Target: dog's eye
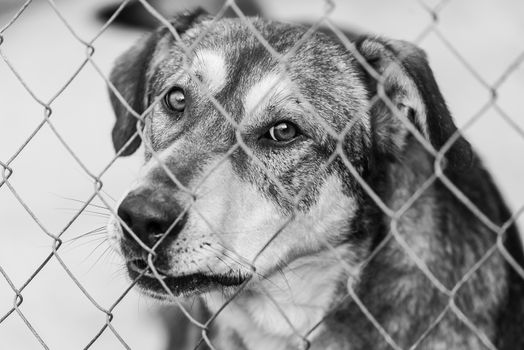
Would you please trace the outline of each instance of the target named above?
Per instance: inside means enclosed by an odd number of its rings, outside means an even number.
[[[172,87],[167,93],[164,98],[165,104],[169,109],[173,111],[180,112],[184,111],[186,104],[186,100],[185,95],[183,89],[182,89],[178,87]]]
[[[284,142],[289,141],[295,138],[299,134],[295,125],[289,122],[280,122],[269,129],[268,133],[270,138],[275,141],[280,142]]]

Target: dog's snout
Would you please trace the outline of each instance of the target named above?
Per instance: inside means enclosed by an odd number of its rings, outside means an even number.
[[[128,226],[122,225],[122,229],[125,239],[130,242],[136,242],[127,228],[128,228],[145,244],[151,247],[165,234],[167,234],[164,240],[171,240],[175,238],[182,229],[184,225],[184,219],[180,217],[182,211],[172,196],[168,194],[148,188],[141,188],[130,193],[126,196],[120,205],[117,212],[120,219]]]

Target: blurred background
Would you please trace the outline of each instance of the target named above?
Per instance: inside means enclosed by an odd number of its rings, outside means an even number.
[[[65,242],[58,251],[63,265],[54,256],[23,290],[23,304],[0,323],[0,349],[43,349],[24,321],[29,323],[50,349],[83,349],[106,324],[106,316],[95,304],[106,310],[116,304],[111,325],[131,349],[163,349],[164,331],[156,315],[157,305],[132,291],[117,303],[129,284],[118,259],[103,240],[103,233],[70,240],[105,225],[109,212],[99,198],[75,220],[79,210],[95,193],[95,176],[104,184],[101,196],[112,206],[135,177],[140,163],[140,152],[129,158],[119,159],[111,166],[114,156],[110,138],[113,117],[103,76],[107,76],[115,58],[156,22],[139,6],[129,7],[117,23],[109,26],[92,44],[95,49],[93,60],[99,70],[90,63],[84,64],[87,49],[78,39],[88,42],[98,35],[114,3],[102,0],[32,1],[11,26],[5,27],[24,5],[24,1],[0,0],[0,164],[8,163],[13,172],[8,183],[0,187],[0,267],[7,278],[0,276],[0,318],[13,308],[15,294],[8,280],[18,289],[25,284],[51,253],[54,240],[44,232],[60,235]],[[520,0],[457,0],[453,1],[413,0],[333,0],[335,8],[328,16],[342,29],[351,32],[368,32],[417,42],[426,51],[438,82],[458,125],[483,158],[514,212],[524,205],[524,64],[517,66],[524,51],[524,2]],[[313,23],[321,18],[327,7],[325,0],[265,0],[258,3],[254,1],[237,1],[244,12],[278,20]],[[166,16],[198,3],[215,13],[223,1],[154,1],[149,2]],[[114,349],[125,348],[110,330],[106,329],[90,349]],[[496,105],[488,104],[492,95],[490,88],[506,71],[510,73],[497,88]],[[53,129],[45,123],[45,109],[37,100],[50,104]],[[524,230],[524,218],[518,218],[519,227]],[[477,117],[473,125],[467,122]]]

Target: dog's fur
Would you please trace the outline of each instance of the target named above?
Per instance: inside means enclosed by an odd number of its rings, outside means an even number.
[[[379,331],[378,325],[404,350],[419,341],[417,349],[484,349],[489,341],[500,350],[523,349],[524,282],[497,249],[491,251],[498,237],[438,179],[428,182],[436,172],[434,156],[415,135],[438,151],[457,130],[422,51],[409,43],[367,36],[355,42],[356,53],[319,32],[300,42],[308,28],[251,18],[249,25],[241,19],[222,19],[215,22],[199,11],[179,16],[172,21],[182,40],[180,44],[166,27],[151,33],[118,59],[111,75],[112,83],[138,115],[148,111],[142,128],[146,162],[141,176],[120,205],[121,221],[111,220],[110,231],[125,259],[132,278],[138,278],[137,266],[146,268],[146,248],[154,245],[154,264],[136,282],[142,291],[157,298],[170,300],[166,287],[176,296],[201,295],[211,314],[218,311],[212,341],[216,349],[287,349],[302,345],[300,335],[306,335],[312,349],[391,349],[386,338]],[[459,136],[445,154],[443,174],[493,223],[501,226],[511,216],[489,175],[465,139]],[[113,132],[115,149],[125,156],[138,149],[137,120],[112,92],[112,101],[117,119]],[[267,140],[267,130],[283,120],[296,124],[301,134],[285,145]],[[163,96],[174,85],[184,88],[187,103],[184,112],[171,112],[162,103]],[[512,224],[505,231],[502,244],[522,267],[524,261],[518,232]],[[285,65],[275,59],[250,30],[252,25],[278,53],[287,54]],[[377,198],[398,215],[394,219],[377,205]],[[188,57],[182,47],[194,45]],[[467,274],[489,252],[482,265]],[[372,70],[383,76],[378,84]],[[152,270],[156,270],[164,285],[157,280]],[[221,306],[232,297],[232,301],[221,311]],[[355,298],[348,297],[348,288],[353,291]],[[424,187],[409,205],[410,198]],[[233,297],[240,284],[243,290]]]

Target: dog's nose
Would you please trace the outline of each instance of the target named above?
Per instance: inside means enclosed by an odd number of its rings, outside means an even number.
[[[184,219],[179,217],[182,211],[172,196],[158,189],[144,188],[140,188],[129,193],[120,204],[117,213],[120,218],[137,237],[145,244],[151,248],[167,231],[167,234],[163,241],[171,240],[175,238],[182,229],[184,225]],[[136,247],[137,242],[123,224],[122,229],[125,239]]]

